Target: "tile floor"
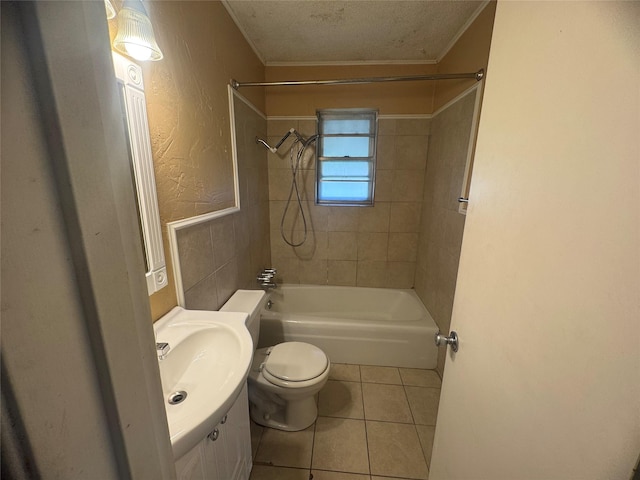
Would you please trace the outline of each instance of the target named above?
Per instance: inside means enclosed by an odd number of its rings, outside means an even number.
[[[333,364],[328,382],[319,393],[318,402],[319,415],[315,424],[301,432],[284,432],[251,424],[254,465],[250,480],[309,480],[312,473],[314,480],[370,480],[427,479],[440,392],[441,380],[435,371],[429,370]]]

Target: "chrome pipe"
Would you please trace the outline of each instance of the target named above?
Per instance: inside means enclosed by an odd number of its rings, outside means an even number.
[[[363,84],[386,82],[411,81],[440,80],[463,79],[474,79],[478,81],[482,80],[486,74],[483,68],[476,72],[468,73],[440,74],[405,76],[357,78],[351,79],[317,80],[291,81],[261,82],[239,82],[233,78],[229,84],[236,90],[242,87],[258,87],[281,86],[323,85]]]

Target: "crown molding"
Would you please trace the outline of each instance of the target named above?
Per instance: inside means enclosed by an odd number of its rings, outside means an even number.
[[[436,59],[436,63],[440,63],[443,59],[458,41],[461,37],[481,13],[489,4],[491,0],[485,0],[476,10],[472,15],[465,23],[458,32],[451,40],[441,52]]]
[[[251,40],[249,36],[241,25],[237,17],[228,3],[227,0],[220,0],[222,4],[243,36],[245,40],[263,65],[267,65],[264,57],[253,42]]]

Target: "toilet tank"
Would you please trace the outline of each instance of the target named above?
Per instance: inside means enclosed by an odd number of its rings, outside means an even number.
[[[220,311],[233,312],[241,312],[249,314],[246,323],[247,328],[253,340],[254,349],[257,348],[259,338],[260,326],[260,314],[264,307],[268,299],[266,293],[261,290],[237,290],[220,309]]]

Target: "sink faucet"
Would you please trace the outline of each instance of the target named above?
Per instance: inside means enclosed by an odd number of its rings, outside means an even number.
[[[163,360],[167,355],[170,350],[170,346],[168,343],[164,342],[156,342],[156,348],[159,360]]]

